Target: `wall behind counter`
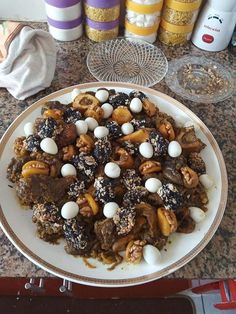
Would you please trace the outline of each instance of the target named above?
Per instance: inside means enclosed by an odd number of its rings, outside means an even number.
[[[7,20],[28,21],[46,21],[46,15],[44,5],[44,0],[0,0],[0,20]],[[124,6],[125,0],[121,0],[122,2],[122,16],[124,11]]]

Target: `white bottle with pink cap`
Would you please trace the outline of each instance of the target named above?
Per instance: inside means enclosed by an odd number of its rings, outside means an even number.
[[[236,22],[236,0],[208,0],[196,24],[194,32],[192,36],[192,40],[193,44],[200,48],[204,50],[211,51],[220,51],[224,49],[228,46],[234,30]]]

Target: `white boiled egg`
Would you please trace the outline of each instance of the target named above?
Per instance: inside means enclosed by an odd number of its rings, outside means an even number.
[[[182,151],[182,148],[180,144],[176,141],[171,141],[168,146],[168,152],[169,156],[173,157],[177,157],[181,155]]]
[[[136,97],[132,99],[130,103],[130,110],[134,113],[138,113],[142,111],[142,109],[143,105],[141,100],[138,98]]]
[[[71,164],[67,163],[68,164],[64,164],[61,169],[61,174],[63,177],[70,176],[76,176],[77,172],[75,167]]]
[[[126,123],[125,123],[121,126],[121,130],[124,135],[126,135],[130,134],[134,132],[134,128],[132,124],[128,122]]]
[[[116,203],[114,202],[110,202],[106,204],[105,205],[103,209],[103,212],[104,216],[108,218],[112,218],[116,213],[116,212],[119,207],[120,206]]]
[[[82,120],[78,120],[78,122],[77,120],[75,124],[76,126],[77,134],[79,135],[86,134],[88,130],[88,123],[87,125],[86,121]]]
[[[104,103],[101,107],[102,108],[104,113],[103,117],[106,119],[110,117],[111,116],[113,111],[113,107],[112,105],[108,103]]]
[[[45,152],[49,154],[50,154],[54,155],[58,153],[58,149],[57,145],[53,139],[51,138],[44,138],[40,143],[40,148]]]
[[[199,180],[202,185],[207,189],[210,189],[213,185],[214,183],[212,178],[207,174],[203,174],[199,176]]]
[[[70,201],[66,203],[62,206],[61,211],[61,216],[65,219],[71,219],[77,216],[77,215],[79,211],[79,207],[77,203],[72,201]]]
[[[109,131],[107,127],[101,126],[99,126],[95,128],[94,131],[94,136],[97,138],[102,138],[108,135],[109,133]]]
[[[148,191],[152,193],[156,193],[162,185],[162,183],[159,179],[155,178],[150,178],[148,179],[147,179],[145,183],[145,187]]]
[[[155,247],[152,245],[148,245],[150,244],[143,246],[143,255],[144,259],[148,264],[153,265],[160,263],[161,259],[161,254],[159,250]]]
[[[106,102],[108,100],[109,96],[109,92],[107,90],[103,89],[100,89],[102,90],[98,90],[95,94],[95,97],[102,103]]]
[[[29,135],[31,135],[35,132],[33,132],[34,124],[31,122],[27,122],[24,126],[24,132],[27,138]]]
[[[152,157],[154,152],[153,151],[153,147],[150,143],[146,142],[145,142],[141,144],[140,143],[139,150],[140,154],[144,157],[146,158],[150,158]]]
[[[85,119],[86,124],[87,122],[88,128],[90,131],[94,131],[94,130],[98,125],[98,124],[97,120],[91,117],[89,117]]]
[[[197,223],[199,223],[205,219],[206,215],[204,211],[200,208],[196,207],[189,207],[190,215],[191,218]]]
[[[74,88],[71,93],[71,101],[73,102],[75,99],[81,92],[78,88]]]
[[[121,170],[119,166],[115,163],[114,162],[110,162],[106,164],[104,168],[104,171],[107,176],[111,178],[118,178],[120,176]]]

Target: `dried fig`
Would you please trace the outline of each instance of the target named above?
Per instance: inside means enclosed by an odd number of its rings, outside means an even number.
[[[91,105],[99,106],[100,104],[100,103],[96,97],[88,93],[82,93],[77,96],[76,97],[73,102],[72,106],[77,109],[82,113],[84,113],[88,108]]]

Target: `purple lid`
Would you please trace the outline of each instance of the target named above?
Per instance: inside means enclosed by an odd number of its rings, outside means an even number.
[[[120,4],[120,0],[85,0],[85,2],[88,6],[89,5],[93,7],[100,8],[111,8]]]
[[[45,0],[46,3],[52,6],[59,8],[66,8],[77,4],[80,3],[80,0]]]
[[[109,30],[114,28],[119,25],[119,19],[113,21],[107,22],[97,22],[92,20],[87,17],[86,18],[86,23],[88,26],[97,30]]]
[[[48,23],[49,25],[59,29],[69,29],[74,28],[78,26],[82,23],[82,16],[80,16],[80,17],[74,20],[68,21],[59,21],[52,19],[48,17],[47,16]]]

